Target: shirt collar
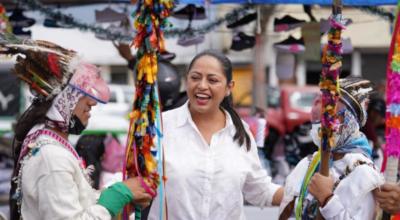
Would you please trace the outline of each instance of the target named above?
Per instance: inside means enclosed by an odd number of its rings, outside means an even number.
[[[189,109],[189,101],[186,101],[186,103],[184,105],[177,109],[178,116],[176,120],[177,120],[177,127],[179,127],[183,126],[187,123],[188,123],[192,122],[194,126],[194,124]],[[226,121],[225,126],[223,129],[231,128],[234,125],[231,117],[229,113],[229,112],[224,109],[223,109],[226,116]]]

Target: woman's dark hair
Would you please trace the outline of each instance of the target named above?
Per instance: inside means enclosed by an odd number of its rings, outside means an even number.
[[[11,182],[10,197],[9,201],[10,205],[10,215],[11,219],[20,219],[20,214],[18,208],[17,201],[13,197],[16,191],[17,183],[13,181],[15,176],[17,178],[19,170],[18,159],[21,150],[22,144],[26,136],[31,129],[33,127],[37,124],[43,123],[45,120],[46,114],[52,103],[52,100],[48,100],[40,99],[36,98],[32,103],[28,109],[20,116],[17,122],[14,127],[14,138],[12,146],[13,147],[12,154],[13,152],[14,168]]]
[[[249,135],[246,131],[240,117],[233,107],[233,99],[231,94],[225,97],[221,103],[220,106],[226,110],[230,115],[236,130],[236,132],[233,139],[238,142],[241,147],[244,143],[246,145],[246,149],[249,151],[251,147],[250,139]],[[189,65],[187,73],[189,72],[195,62],[200,58],[204,56],[209,56],[213,57],[218,60],[222,67],[225,75],[227,79],[227,83],[230,83],[232,80],[232,66],[231,62],[225,55],[218,51],[214,50],[205,50],[194,57]]]

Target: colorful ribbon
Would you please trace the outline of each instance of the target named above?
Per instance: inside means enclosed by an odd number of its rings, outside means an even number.
[[[143,188],[151,195],[155,197],[158,188],[158,193],[161,199],[160,208],[160,220],[163,213],[163,207],[162,200],[164,193],[160,183],[165,180],[163,164],[163,152],[161,144],[162,133],[161,112],[157,85],[158,59],[159,53],[165,51],[164,44],[163,30],[168,24],[167,18],[170,14],[174,5],[173,0],[140,0],[137,4],[137,8],[134,14],[135,20],[134,25],[138,33],[132,43],[137,49],[137,62],[134,70],[136,74],[136,94],[132,112],[130,114],[130,125],[128,133],[127,144],[126,159],[124,173],[124,179],[138,176],[142,183]],[[129,213],[133,211],[133,207],[126,207],[124,217],[127,218]],[[140,209],[136,206],[135,213],[135,218],[140,220]]]

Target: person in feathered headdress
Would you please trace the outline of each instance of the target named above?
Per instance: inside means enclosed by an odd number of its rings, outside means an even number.
[[[321,215],[326,219],[355,219],[360,220],[373,219],[375,203],[372,191],[384,183],[384,178],[375,167],[372,160],[372,149],[365,136],[359,129],[365,124],[367,118],[366,105],[369,95],[372,90],[371,82],[362,78],[351,77],[339,79],[340,93],[337,111],[339,122],[337,130],[333,135],[331,142],[330,177],[325,177],[317,172],[321,161],[319,152],[300,161],[286,180],[284,197],[280,209],[280,219],[315,219],[319,208]],[[321,97],[317,97],[313,105],[311,118],[312,126],[310,134],[315,144],[320,148],[321,142]]]
[[[15,166],[12,181],[12,187],[10,197],[11,218],[36,220],[51,219],[110,219],[120,211],[124,205],[133,202],[143,205],[148,205],[150,197],[144,190],[136,178],[129,179],[115,184],[101,192],[94,191],[89,182],[88,172],[77,153],[68,141],[68,134],[80,134],[85,128],[88,122],[91,108],[98,103],[107,103],[110,96],[110,91],[105,81],[101,78],[97,67],[80,59],[74,51],[65,49],[52,43],[43,41],[21,41],[10,34],[0,34],[0,53],[7,55],[17,55],[14,73],[29,85],[35,96],[32,104],[21,116],[15,125],[15,136],[13,145]]]

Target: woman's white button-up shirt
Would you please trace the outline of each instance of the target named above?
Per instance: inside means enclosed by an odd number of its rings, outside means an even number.
[[[254,139],[251,135],[247,125],[244,125],[251,138],[251,150],[247,151],[245,146],[240,146],[233,138],[236,130],[229,113],[225,111],[226,117],[226,124],[224,128],[212,136],[209,146],[193,122],[186,102],[182,107],[163,113],[163,144],[165,155],[165,164],[167,180],[165,189],[167,201],[169,219],[178,220],[203,220],[210,219],[221,220],[225,219],[234,220],[240,220],[245,219],[244,212],[244,200],[254,205],[262,207],[271,205],[273,195],[280,186],[272,183],[270,178],[260,164]],[[150,220],[159,219],[160,198],[156,197],[152,204],[149,216]]]

